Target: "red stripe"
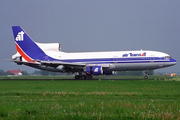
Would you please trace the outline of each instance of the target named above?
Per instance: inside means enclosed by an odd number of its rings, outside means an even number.
[[[17,50],[24,59],[29,62],[35,62],[33,61],[32,60],[32,59],[24,53],[22,49],[17,45],[17,42],[16,45]]]

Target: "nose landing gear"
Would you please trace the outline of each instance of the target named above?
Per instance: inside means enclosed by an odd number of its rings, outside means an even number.
[[[144,79],[148,79],[148,75],[147,72],[145,72]]]

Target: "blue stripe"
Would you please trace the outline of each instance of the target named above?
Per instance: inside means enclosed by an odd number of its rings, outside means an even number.
[[[176,60],[172,59],[166,59],[163,57],[141,57],[137,58],[116,58],[118,59],[114,61],[114,58],[106,58],[90,59],[78,59],[62,60],[57,60],[55,61],[67,62],[74,63],[78,62],[90,64],[103,64],[118,63],[147,63],[154,62],[152,63],[157,62],[155,63],[164,62],[176,62]]]
[[[137,58],[114,58],[116,59],[112,58],[96,58],[92,59],[94,58],[90,59],[74,59],[64,60],[60,60],[58,61],[67,62],[96,62],[107,61],[111,61],[115,62],[118,61],[116,62],[127,61],[133,61],[131,60],[136,61],[140,61],[144,60],[142,61],[147,60],[152,61],[159,60],[163,60],[164,61],[165,60],[164,57],[159,57],[161,58],[157,57],[145,57],[141,58],[143,57],[139,57]]]

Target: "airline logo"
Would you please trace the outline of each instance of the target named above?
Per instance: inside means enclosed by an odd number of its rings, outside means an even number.
[[[122,55],[122,57],[131,57],[142,56],[146,56],[146,52],[142,54],[140,53],[131,53],[127,54],[127,53]]]
[[[94,72],[98,72],[98,67],[94,69]]]
[[[17,41],[23,41],[24,39],[24,32],[22,31],[18,33],[15,39]]]

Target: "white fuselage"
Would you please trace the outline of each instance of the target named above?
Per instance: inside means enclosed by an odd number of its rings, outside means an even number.
[[[59,44],[45,44],[37,43],[47,56],[46,58],[46,56],[42,59],[40,60],[49,61],[57,61],[68,62],[74,64],[85,64],[85,66],[101,66],[106,70],[116,71],[135,70],[148,70],[161,68],[171,66],[175,64],[176,64],[176,60],[172,59],[168,54],[162,52],[154,51],[141,50],[139,51],[116,51],[96,52],[82,52],[68,53],[59,51],[59,49],[55,49],[55,48],[59,48]],[[44,69],[58,71],[64,71],[58,67],[56,69],[54,68],[51,69],[51,67],[49,68],[47,67]],[[20,54],[16,53],[13,57],[14,58],[18,56]],[[82,68],[78,66],[77,69],[82,69]],[[25,62],[27,60],[21,59]],[[52,58],[54,59],[49,59]]]
[[[49,51],[47,52],[45,51],[46,54],[51,57],[60,61],[67,62],[69,62],[77,64],[77,63],[82,64],[86,64],[86,66],[96,66],[100,65],[100,66],[104,67],[104,69],[116,71],[133,70],[148,70],[161,68],[170,66],[176,64],[176,61],[169,56],[168,54],[156,51],[146,51],[143,50],[139,51],[117,51],[97,52],[83,52],[71,53],[67,53],[59,51]],[[144,55],[144,56],[141,55],[145,54]],[[47,60],[47,59],[48,58],[44,59]]]

